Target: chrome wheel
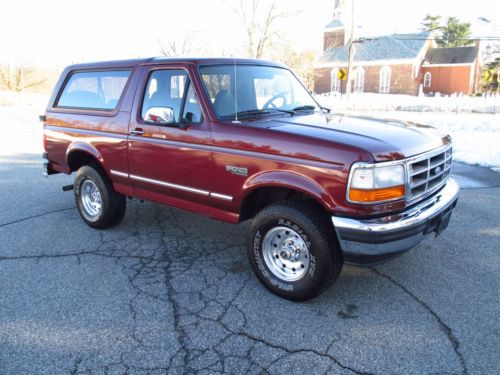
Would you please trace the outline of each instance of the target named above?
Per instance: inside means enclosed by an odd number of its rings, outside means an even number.
[[[292,282],[301,279],[308,271],[310,263],[310,254],[306,244],[300,235],[295,231],[288,227],[281,226],[270,229],[265,236],[263,242],[263,257],[266,264],[270,271],[277,277],[285,281]]]
[[[82,184],[80,188],[80,194],[83,210],[83,212],[87,218],[87,219],[92,221],[97,219],[100,216],[102,208],[102,203],[101,194],[96,184],[92,180],[86,179]]]

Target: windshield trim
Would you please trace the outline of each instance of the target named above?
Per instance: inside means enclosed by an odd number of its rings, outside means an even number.
[[[201,73],[201,69],[206,67],[221,66],[228,66],[232,67],[233,65],[242,66],[247,66],[268,67],[286,70],[290,72],[292,75],[304,89],[320,111],[323,111],[323,107],[321,106],[299,78],[296,75],[292,70],[284,66],[271,64],[266,62],[261,63],[259,62],[238,62],[235,64],[225,62],[223,63],[218,63],[202,64],[197,66],[197,74],[203,90],[203,93],[210,107],[210,110],[214,116],[216,118],[220,121],[235,121],[235,118],[228,118],[224,116],[219,116],[215,110],[214,105],[211,99],[204,81]],[[287,113],[275,111],[277,113],[272,113],[266,114],[266,116],[283,115]]]

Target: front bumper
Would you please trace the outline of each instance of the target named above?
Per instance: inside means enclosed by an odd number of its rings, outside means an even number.
[[[346,264],[370,264],[380,262],[391,258],[411,249],[421,242],[428,234],[435,232],[437,236],[446,228],[452,211],[456,204],[459,192],[459,185],[451,177],[441,190],[433,196],[401,213],[372,219],[356,219],[334,216],[332,220]]]

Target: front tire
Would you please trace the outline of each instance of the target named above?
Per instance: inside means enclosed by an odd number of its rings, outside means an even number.
[[[323,210],[313,205],[300,201],[284,201],[271,204],[263,209],[257,214],[252,223],[247,244],[247,252],[251,266],[259,279],[267,289],[281,297],[295,301],[305,301],[316,297],[330,286],[337,279],[342,267],[342,257],[336,241],[334,231]]]
[[[120,223],[124,216],[126,211],[126,197],[114,191],[111,182],[107,176],[101,168],[95,165],[85,165],[79,169],[75,177],[74,188],[75,201],[80,215],[86,224],[93,228],[100,229],[108,228],[116,225]]]

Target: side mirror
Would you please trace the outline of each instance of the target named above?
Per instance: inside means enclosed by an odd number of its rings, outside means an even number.
[[[175,123],[174,110],[170,107],[150,107],[146,112],[144,119],[146,122],[158,124],[171,124]]]

